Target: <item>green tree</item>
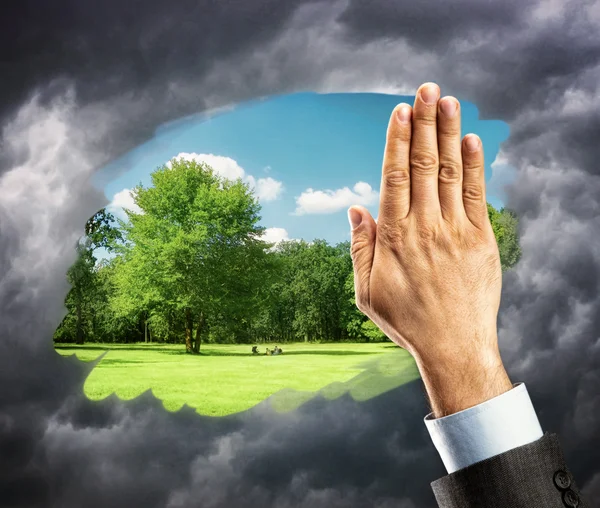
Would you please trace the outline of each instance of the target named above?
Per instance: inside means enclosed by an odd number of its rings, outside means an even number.
[[[500,255],[502,270],[507,270],[516,264],[520,258],[521,254],[521,250],[518,237],[518,219],[515,213],[508,209],[503,208],[498,210],[488,203],[488,214],[498,245]]]
[[[264,228],[258,227],[260,206],[247,184],[239,180],[233,181],[221,178],[206,164],[181,159],[171,161],[171,167],[164,165],[151,174],[152,186],[145,188],[140,184],[134,189],[133,197],[142,212],[127,211],[129,222],[122,222],[126,245],[121,249],[122,261],[116,278],[118,290],[116,306],[131,312],[144,310],[151,316],[178,314],[184,322],[186,352],[199,353],[201,343],[207,336],[212,322],[218,322],[221,315],[226,314],[229,322],[243,315],[247,316],[260,300],[261,273],[268,264],[266,250],[270,246],[260,239]]]
[[[95,315],[94,297],[97,293],[96,288],[97,279],[95,270],[96,260],[94,252],[97,248],[104,247],[110,252],[114,249],[116,243],[122,238],[118,229],[113,226],[114,216],[102,208],[85,223],[85,234],[76,245],[77,259],[67,272],[67,278],[71,286],[65,301],[68,313],[55,334],[55,338],[71,340],[74,336],[76,343],[83,344],[86,337],[90,337],[93,327],[92,321]]]
[[[353,274],[348,241],[333,247],[323,240],[282,242],[275,249],[259,239],[263,229],[257,226],[260,208],[249,188],[240,182],[222,181],[208,166],[176,160],[171,169],[163,166],[152,174],[153,186],[146,189],[140,185],[135,190],[135,199],[142,213],[127,212],[129,221],[119,221],[120,228],[114,227],[114,217],[102,209],[86,223],[85,235],[77,246],[78,258],[67,274],[72,287],[65,302],[69,312],[57,330],[54,340],[96,340],[105,342],[151,340],[178,342],[185,336],[186,350],[197,353],[203,341],[246,343],[253,341],[365,340],[372,341],[385,340],[385,336],[355,307]],[[488,205],[488,213],[497,240],[503,271],[513,266],[519,259],[518,220],[513,212]],[[98,246],[116,252],[117,257],[97,263],[93,252]]]
[[[304,241],[282,242],[275,251],[279,273],[272,287],[269,307],[266,311],[267,316],[261,317],[261,325],[271,330],[268,336],[276,340],[284,341],[289,340],[343,340],[348,337],[347,328],[344,321],[344,312],[348,306],[344,291],[346,279],[352,268],[348,242],[332,246],[323,240],[315,240],[310,243]]]
[[[74,326],[74,339],[77,344],[83,344],[84,342],[89,314],[89,308],[90,296],[95,281],[94,270],[95,259],[88,238],[76,244],[77,258],[75,262],[69,269],[67,273],[67,280],[71,285],[71,289],[66,297],[65,304],[69,312],[74,319],[66,319],[65,323],[66,331],[70,328],[68,325]]]
[[[98,342],[119,342],[133,340],[139,340],[140,332],[137,316],[124,316],[116,313],[111,305],[111,298],[115,292],[114,285],[117,258],[109,260],[103,259],[97,263],[95,269],[95,284],[91,287],[90,306],[93,310],[90,317],[91,331],[91,337]]]
[[[354,273],[350,272],[347,277],[345,285],[345,299],[347,303],[344,313],[344,321],[349,337],[353,340],[376,342],[380,342],[388,340],[386,335],[366,316],[356,308],[354,285]]]

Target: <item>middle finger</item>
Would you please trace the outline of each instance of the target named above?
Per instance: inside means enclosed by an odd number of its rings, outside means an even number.
[[[410,177],[411,187],[410,214],[415,213],[424,218],[431,218],[441,215],[438,188],[439,161],[437,137],[437,105],[440,95],[440,88],[435,83],[425,83],[419,89],[416,95],[413,111],[413,131],[410,155]]]

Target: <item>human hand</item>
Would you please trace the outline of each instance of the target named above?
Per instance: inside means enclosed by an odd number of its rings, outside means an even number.
[[[497,343],[497,316],[500,303],[502,276],[498,246],[488,217],[485,190],[483,147],[478,137],[472,134],[460,139],[460,103],[453,97],[440,98],[439,86],[429,83],[421,86],[416,96],[413,111],[408,104],[400,104],[393,111],[389,122],[383,164],[379,216],[377,224],[364,207],[351,207],[348,212],[352,228],[352,252],[357,306],[393,341],[410,352],[416,360],[436,417],[466,409],[511,389],[512,385],[502,364]]]

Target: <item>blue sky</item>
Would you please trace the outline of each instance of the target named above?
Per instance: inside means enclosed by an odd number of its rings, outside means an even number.
[[[120,206],[132,203],[127,191],[140,182],[145,186],[149,186],[151,171],[179,154],[206,161],[224,176],[243,178],[254,186],[262,204],[262,225],[267,228],[270,240],[283,238],[324,239],[333,244],[350,239],[346,210],[351,204],[363,204],[377,217],[381,167],[387,125],[391,111],[398,102],[414,103],[414,96],[358,93],[330,94],[300,93],[263,99],[241,104],[231,109],[181,120],[158,128],[154,138],[113,163],[105,169],[119,169],[120,176],[107,183],[105,177],[113,171],[100,171],[95,184],[102,187],[111,204],[111,211],[119,213]],[[462,102],[462,133],[475,132],[482,138],[485,150],[488,201],[499,208],[503,203],[502,184],[510,182],[510,171],[496,159],[500,145],[508,136],[510,130],[504,122],[478,119],[478,110],[472,103]]]

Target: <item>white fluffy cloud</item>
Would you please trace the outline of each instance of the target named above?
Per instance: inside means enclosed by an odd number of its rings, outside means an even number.
[[[283,190],[282,182],[276,180],[270,177],[265,178],[261,178],[257,180],[249,174],[245,179],[255,191],[260,200],[265,201],[272,201],[277,199],[281,194]]]
[[[232,180],[240,178],[252,188],[260,200],[266,202],[278,199],[283,190],[282,182],[276,180],[270,177],[257,179],[247,173],[233,158],[211,154],[203,154],[182,152],[173,158],[178,159],[182,158],[188,161],[194,160],[205,163],[214,169],[219,176]],[[170,160],[166,166],[171,167]]]
[[[270,228],[266,228],[262,235],[262,239],[267,242],[276,244],[282,241],[290,241],[289,234],[286,229],[275,227]]]
[[[126,217],[123,209],[128,209],[136,213],[143,213],[134,201],[131,189],[125,188],[118,192],[114,195],[110,204],[106,207],[108,211],[121,218],[125,219]]]
[[[377,202],[379,198],[379,193],[372,188],[367,182],[359,182],[354,185],[353,189],[346,187],[335,190],[316,190],[309,188],[296,198],[296,206],[295,215],[316,214],[326,214],[333,213],[353,205],[371,205]]]
[[[278,227],[272,227],[270,228],[266,228],[261,236],[261,240],[273,244],[270,250],[273,251],[277,250],[281,242],[288,242],[290,241],[295,242],[300,241],[300,239],[294,238],[290,238],[288,231],[286,229]],[[309,242],[308,241],[309,245],[313,242]]]

